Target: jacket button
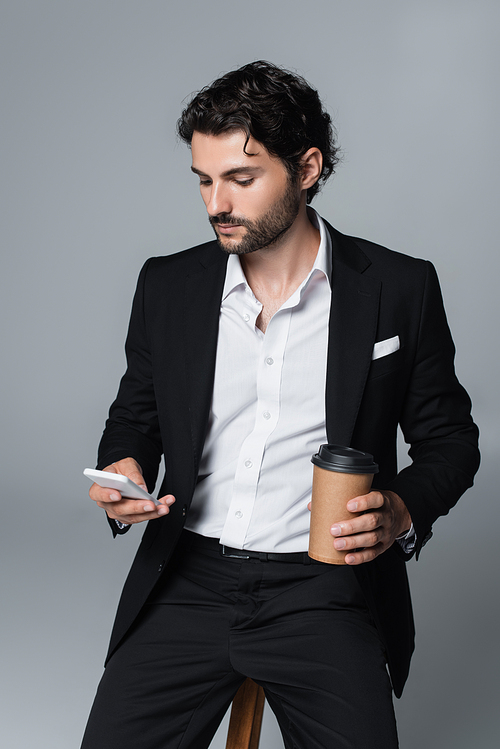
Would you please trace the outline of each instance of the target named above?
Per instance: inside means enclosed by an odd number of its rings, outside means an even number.
[[[182,516],[185,517],[186,517],[187,511],[187,505],[184,505],[182,509]]]
[[[162,571],[165,564],[165,560],[162,560],[160,564],[158,569],[158,573],[160,573]]]

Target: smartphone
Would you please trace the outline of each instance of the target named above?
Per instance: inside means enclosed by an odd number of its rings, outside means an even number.
[[[161,504],[155,498],[124,475],[87,468],[83,472],[89,479],[104,488],[115,489],[120,492],[123,497],[141,500],[148,500],[152,501],[157,505]]]

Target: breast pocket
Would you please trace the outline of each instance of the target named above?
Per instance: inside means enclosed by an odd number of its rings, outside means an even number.
[[[369,371],[368,378],[370,380],[387,375],[398,370],[402,366],[403,360],[403,353],[404,349],[400,347],[400,349],[382,357],[372,360]]]

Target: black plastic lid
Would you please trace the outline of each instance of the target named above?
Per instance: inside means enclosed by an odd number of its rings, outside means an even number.
[[[378,473],[379,467],[374,461],[371,454],[340,445],[330,444],[324,444],[320,446],[318,453],[312,456],[311,461],[313,464],[327,470],[346,473],[369,474]]]

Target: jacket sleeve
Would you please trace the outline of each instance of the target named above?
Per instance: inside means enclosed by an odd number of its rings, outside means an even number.
[[[117,396],[111,407],[99,447],[97,468],[102,469],[114,462],[127,457],[133,457],[140,465],[149,491],[153,490],[157,477],[162,448],[155,394],[153,384],[151,350],[146,321],[147,315],[147,296],[145,292],[150,261],[149,259],[141,270],[133,303],[128,333],[125,346],[127,362],[127,369],[120,383]],[[111,525],[114,533],[121,532],[117,525],[114,521]]]
[[[455,350],[447,322],[436,272],[432,264],[428,262],[416,351],[400,422],[405,441],[411,445],[409,453],[413,463],[400,472],[387,488],[396,492],[404,501],[411,515],[417,536],[416,552],[418,556],[422,546],[432,535],[432,523],[440,516],[448,513],[466,489],[472,486],[474,476],[479,466],[478,430],[471,417],[471,402],[466,392],[457,380],[454,369]]]

